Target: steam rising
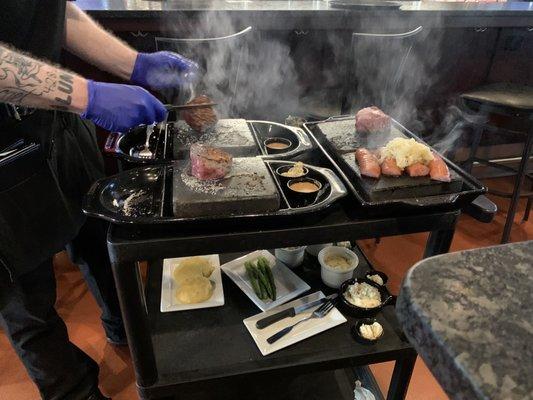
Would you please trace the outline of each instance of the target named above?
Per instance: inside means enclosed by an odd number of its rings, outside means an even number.
[[[308,44],[317,40],[317,36],[294,43],[289,47],[286,34],[267,33],[254,30],[231,40],[159,42],[159,49],[176,51],[196,61],[202,66],[203,78],[196,88],[196,95],[206,94],[219,104],[217,110],[221,116],[252,118],[282,121],[288,115],[296,112],[321,114],[325,117],[341,114],[339,99],[348,87],[347,112],[352,115],[362,107],[376,105],[441,151],[451,150],[465,134],[467,128],[460,109],[454,104],[443,103],[442,88],[450,86],[450,82],[443,81],[441,57],[444,40],[444,29],[425,29],[413,37],[401,39],[395,38],[356,37],[350,46],[349,36],[329,31],[320,31],[319,41],[325,45],[317,49]],[[189,33],[184,38],[212,38],[230,35],[245,29],[248,25],[220,12],[206,12],[193,21],[166,20],[166,30],[174,37],[178,37],[175,31],[179,22],[181,28],[190,22]],[[359,32],[397,33],[411,31],[417,25],[401,26],[391,20],[385,20],[392,22],[360,27]],[[439,126],[434,126],[434,120],[442,121]],[[181,97],[191,95],[182,91]],[[432,110],[432,114],[425,114],[425,110]]]
[[[198,62],[201,66],[203,75],[196,89],[196,94],[206,94],[218,103],[217,111],[222,116],[272,119],[273,116],[287,115],[287,110],[294,110],[298,105],[300,94],[295,66],[290,54],[290,47],[275,38],[253,30],[236,37],[223,40],[214,40],[174,42],[164,42],[159,44],[159,49],[172,50],[184,55]],[[248,27],[223,14],[207,12],[200,16],[187,38],[212,38],[228,36],[239,32]],[[172,32],[174,27],[170,26],[166,29]]]

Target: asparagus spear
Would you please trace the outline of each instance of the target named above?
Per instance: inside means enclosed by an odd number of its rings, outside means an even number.
[[[249,261],[244,264],[247,274],[248,278],[255,293],[261,300],[262,298],[262,292],[260,288],[259,283],[255,276],[254,265]]]
[[[268,298],[268,291],[264,285],[261,279],[261,274],[260,270],[256,267],[254,265],[253,269],[254,275],[261,293],[260,299],[264,300]]]
[[[269,298],[273,299],[273,291],[270,285],[268,277],[266,272],[262,263],[258,263],[257,269],[260,282],[265,288],[267,292]]]
[[[276,300],[277,293],[276,292],[276,287],[273,275],[271,268],[267,259],[261,256],[258,260],[258,265],[260,265],[263,272],[263,273],[267,279],[269,284],[271,297],[272,300]]]
[[[272,290],[273,297],[272,300],[276,300],[277,294],[276,286],[275,283],[271,267],[268,265],[265,267],[267,274]]]

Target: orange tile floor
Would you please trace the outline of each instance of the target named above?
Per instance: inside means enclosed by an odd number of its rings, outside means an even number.
[[[131,361],[127,348],[116,348],[106,343],[99,319],[99,313],[96,303],[88,291],[83,279],[76,267],[70,264],[64,252],[56,255],[56,274],[58,282],[58,295],[57,308],[67,324],[71,339],[100,364],[100,385],[103,392],[115,400],[129,400],[137,398]],[[397,292],[402,278],[410,267],[421,258],[428,234],[414,234],[382,239],[380,244],[375,244],[374,240],[362,240],[359,244],[377,268],[382,270],[390,276],[390,291]],[[17,358],[4,334],[0,332],[0,400],[31,400],[38,399],[38,392],[28,378],[22,365]],[[465,215],[461,217],[452,245],[452,251],[488,246],[498,244],[505,221],[507,201],[499,198],[492,198],[501,209],[492,224],[482,224]],[[418,358],[407,396],[407,400],[433,400],[448,399],[422,361]],[[521,201],[512,232],[511,241],[533,240],[533,222],[520,223],[525,205],[525,201]],[[392,370],[392,363],[382,363],[371,367],[378,382],[384,392],[387,390]],[[501,188],[509,188],[511,182],[505,178],[490,182]]]

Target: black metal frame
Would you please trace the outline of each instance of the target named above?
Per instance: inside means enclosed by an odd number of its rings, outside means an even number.
[[[465,163],[465,170],[471,173],[474,162],[510,172],[515,178],[513,189],[511,193],[496,190],[488,189],[489,193],[497,196],[510,199],[510,203],[501,239],[501,243],[508,243],[515,216],[520,198],[527,197],[527,203],[522,222],[528,221],[530,212],[533,201],[533,191],[522,192],[522,187],[527,178],[533,183],[533,177],[528,174],[528,164],[533,144],[533,122],[531,122],[532,115],[528,117],[520,116],[526,121],[527,126],[526,131],[522,132],[525,136],[524,145],[519,166],[517,169],[486,159],[476,157],[476,153],[479,147],[484,130],[491,127],[484,124],[478,124],[470,123],[473,127],[473,141],[470,150],[469,158]],[[488,114],[492,112],[506,115],[514,115],[513,110],[509,110],[505,107],[491,104],[479,104],[464,98],[465,104],[468,107],[471,103],[478,107],[478,113],[482,115]],[[505,132],[505,129],[497,129],[501,132]]]
[[[145,228],[111,225],[108,235],[108,247],[134,366],[139,392],[144,399],[156,396],[167,396],[182,387],[183,383],[164,382],[158,374],[150,330],[145,294],[137,265],[138,260],[159,260],[163,258],[197,255],[211,253],[225,253],[335,241],[352,240],[427,231],[431,232],[424,255],[425,257],[448,252],[460,211],[452,211],[367,219],[352,217],[347,212],[336,207],[331,210],[318,221],[314,220],[307,224],[303,222],[292,224],[282,221],[275,227],[256,224],[245,228],[231,223],[224,227],[199,227],[192,224],[182,224]],[[416,356],[410,346],[387,355],[364,354],[352,361],[352,366],[392,360],[396,362],[387,399],[404,399]],[[328,369],[346,366],[346,360],[315,364],[307,367]],[[295,365],[290,368],[305,368],[305,365]]]

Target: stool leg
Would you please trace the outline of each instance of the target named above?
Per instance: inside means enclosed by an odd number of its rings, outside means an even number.
[[[469,173],[473,172],[472,171],[474,160],[475,157],[480,143],[483,131],[483,126],[477,125],[473,127],[474,131],[474,133],[473,140],[471,145],[469,157],[465,164],[465,165],[464,169]]]
[[[533,126],[528,133],[524,147],[518,173],[515,178],[515,183],[506,221],[502,237],[501,243],[507,243],[509,240],[510,234],[520,197],[521,186],[523,185],[524,179],[527,172],[527,167],[531,150],[531,146],[533,142]]]
[[[529,216],[533,200],[533,196],[529,196],[527,202],[526,209],[523,217],[522,222],[525,222],[529,220]],[[530,189],[531,190],[533,190],[533,178],[530,177],[531,182]]]
[[[529,216],[531,208],[532,201],[532,197],[528,197],[526,208],[522,221],[523,222],[525,222],[529,220]]]

